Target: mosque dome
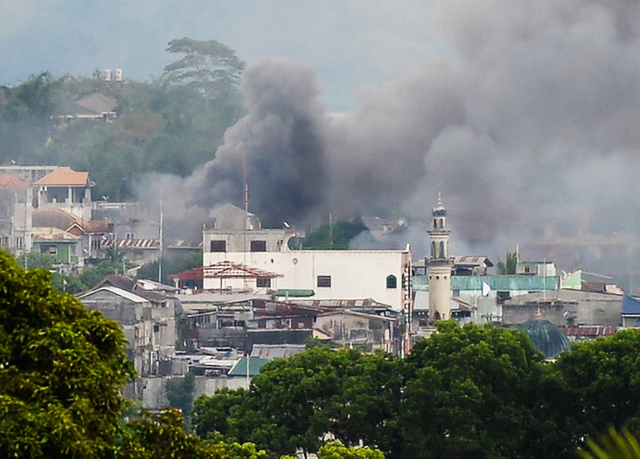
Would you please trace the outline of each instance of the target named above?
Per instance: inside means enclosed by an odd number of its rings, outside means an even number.
[[[547,358],[556,358],[561,352],[570,348],[570,343],[568,339],[560,329],[548,320],[530,320],[519,326],[520,330],[527,332],[534,346],[539,350],[544,353]]]

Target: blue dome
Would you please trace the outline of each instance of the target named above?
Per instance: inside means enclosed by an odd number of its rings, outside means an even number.
[[[568,339],[560,329],[548,320],[530,320],[521,325],[519,328],[528,333],[533,345],[539,350],[544,353],[547,358],[556,358],[561,352],[570,348],[570,343]]]

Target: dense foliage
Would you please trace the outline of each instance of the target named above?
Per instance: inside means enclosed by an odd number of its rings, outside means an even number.
[[[121,423],[124,404],[121,389],[132,374],[131,365],[125,361],[124,339],[119,327],[96,312],[87,311],[73,298],[52,288],[50,272],[42,270],[25,271],[8,254],[0,253],[0,433],[0,457],[148,457],[257,458],[299,453],[317,453],[319,458],[442,457],[573,457],[578,446],[599,457],[637,449],[631,432],[638,432],[640,420],[640,330],[624,330],[609,338],[578,343],[555,362],[545,361],[522,331],[471,324],[461,327],[452,322],[439,322],[437,332],[415,346],[409,357],[401,360],[385,353],[365,354],[355,350],[316,347],[285,360],[277,359],[265,365],[248,390],[223,390],[213,395],[199,397],[193,406],[192,425],[197,435],[186,433],[181,412],[170,410]],[[190,411],[193,376],[178,382],[170,401],[186,414]],[[599,436],[611,428],[609,436]],[[584,440],[599,437],[599,442]]]
[[[640,332],[634,330],[621,332],[614,337],[576,344],[572,353],[563,353],[557,362],[548,362],[531,344],[526,333],[515,330],[470,324],[463,327],[444,321],[430,338],[417,344],[409,357],[401,360],[384,354],[365,355],[353,350],[333,351],[325,347],[314,348],[286,360],[275,361],[267,365],[253,381],[250,390],[226,390],[196,399],[193,415],[193,427],[200,436],[216,431],[235,441],[249,441],[275,454],[291,454],[298,449],[308,452],[318,452],[326,435],[330,434],[347,446],[366,445],[380,449],[389,457],[572,457],[585,438],[598,435],[610,425],[637,429],[640,391],[637,387],[640,361]]]
[[[367,231],[367,227],[363,224],[361,220],[355,220],[351,222],[343,222],[321,225],[307,236],[303,243],[302,248],[316,250],[324,249],[341,250],[348,250],[350,241],[364,231]]]
[[[198,166],[213,158],[217,147],[222,144],[224,131],[239,119],[241,112],[241,101],[237,87],[238,77],[243,67],[232,50],[216,42],[200,42],[185,38],[171,42],[168,51],[186,53],[185,58],[168,65],[166,73],[158,81],[140,82],[127,80],[123,82],[105,81],[97,77],[65,76],[57,79],[47,72],[33,76],[15,87],[0,88],[0,163],[68,165],[75,169],[89,171],[96,185],[93,190],[95,200],[104,196],[114,201],[126,200],[133,197],[136,182],[141,174],[149,172],[171,173],[186,176]],[[115,99],[117,116],[112,122],[96,120],[74,120],[69,122],[60,117],[74,112],[73,102],[96,92]]]
[[[188,270],[193,268],[202,266],[202,251],[188,252],[190,253],[172,255],[166,254],[162,257],[162,278],[161,282],[167,285],[174,285],[170,275]],[[135,276],[139,279],[145,279],[158,280],[159,270],[159,261],[157,260],[144,264],[137,272]]]
[[[73,297],[58,292],[50,285],[50,273],[40,270],[25,271],[6,253],[0,252],[0,430],[0,457],[101,457],[114,443],[123,402],[121,391],[126,381],[132,374],[132,367],[125,359],[125,340],[118,324],[103,318],[100,313],[88,311]]]

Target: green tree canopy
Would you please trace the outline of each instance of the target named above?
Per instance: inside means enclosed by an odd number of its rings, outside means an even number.
[[[397,360],[386,354],[365,355],[356,350],[333,351],[327,347],[318,347],[288,358],[273,361],[263,367],[260,374],[253,380],[250,391],[222,391],[210,397],[202,396],[196,400],[193,416],[193,425],[197,434],[206,435],[210,432],[217,432],[239,441],[249,441],[272,452],[280,454],[294,453],[298,448],[308,452],[317,452],[323,444],[322,438],[329,432],[350,446],[362,440],[369,445],[388,448],[394,431],[387,429],[386,422],[396,413],[401,387],[401,380]]]
[[[171,53],[184,54],[182,58],[166,66],[162,81],[173,84],[185,84],[196,88],[208,98],[215,98],[221,90],[226,90],[238,84],[244,65],[238,58],[233,50],[227,46],[214,40],[204,41],[195,40],[184,36],[184,38],[171,40],[166,51]]]
[[[506,257],[506,261],[499,260],[497,264],[497,268],[498,274],[505,275],[512,275],[516,274],[516,268],[518,261],[518,257],[517,253],[507,252]]]
[[[352,239],[364,231],[367,231],[367,228],[359,218],[350,222],[338,222],[334,224],[322,225],[308,235],[303,244],[303,249],[320,250],[325,249],[345,250],[349,249],[349,244]]]
[[[559,408],[574,414],[578,426],[568,426],[574,433],[574,442],[586,436],[597,436],[611,426],[617,429],[627,427],[640,432],[640,331],[636,329],[620,331],[611,337],[576,343],[571,352],[561,354],[556,364],[570,395]]]
[[[537,402],[531,398],[533,390],[543,373],[543,356],[533,347],[526,333],[509,329],[469,324],[461,327],[454,322],[439,322],[437,333],[416,345],[406,360],[406,381],[399,420],[403,457],[517,457],[525,443],[531,419],[531,409]]]
[[[96,457],[104,455],[114,444],[123,402],[122,391],[125,383],[133,374],[132,365],[125,360],[125,340],[118,324],[103,318],[100,313],[86,310],[79,301],[70,296],[56,291],[50,284],[51,273],[39,270],[25,271],[6,253],[0,251],[0,394],[0,457]]]

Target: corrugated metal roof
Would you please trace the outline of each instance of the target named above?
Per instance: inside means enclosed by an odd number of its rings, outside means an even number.
[[[224,261],[204,267],[193,268],[189,270],[174,274],[170,276],[172,279],[187,280],[200,280],[204,278],[234,278],[257,279],[257,278],[268,279],[283,277],[281,274],[271,272],[239,263],[235,263],[230,261]]]
[[[116,247],[120,248],[143,249],[159,249],[160,244],[159,239],[119,239],[115,241]],[[108,247],[113,244],[113,240],[108,240],[104,242],[104,247]]]
[[[72,226],[77,225],[85,233],[105,233],[109,231],[109,223],[105,220],[100,220],[88,221],[81,218],[62,209],[45,207],[33,210],[32,219],[32,225],[35,227],[55,227],[66,231],[70,230]]]
[[[624,295],[622,303],[622,314],[640,314],[640,300],[632,297],[628,295]]]
[[[481,291],[483,283],[488,284],[492,290],[499,291],[527,291],[558,290],[560,283],[560,278],[557,276],[535,276],[513,275],[497,275],[495,276],[451,276],[451,286],[452,290],[469,291]],[[428,276],[413,276],[413,286],[415,290],[428,290]]]
[[[70,242],[77,242],[81,238],[58,228],[52,227],[39,227],[33,229],[33,238],[34,242],[41,241],[47,241]]]
[[[286,344],[278,345],[258,344],[254,344],[251,354],[251,358],[261,358],[271,360],[275,358],[285,358],[298,353],[305,351],[307,347],[303,344]]]
[[[482,266],[486,265],[488,267],[492,267],[493,263],[486,256],[472,255],[467,255],[463,256],[458,256],[454,257],[454,265],[469,266]]]
[[[574,327],[562,326],[564,327],[559,327],[565,335],[575,337],[589,337],[608,336],[612,335],[616,333],[619,327],[609,326],[582,326]]]
[[[88,296],[96,293],[102,291],[107,291],[127,299],[132,302],[137,303],[148,303],[148,300],[131,292],[122,289],[117,287],[107,286],[109,287],[102,287],[98,289],[79,295],[77,299],[82,299]]]
[[[259,374],[262,367],[269,362],[269,359],[249,357],[249,376],[253,377]],[[228,376],[247,376],[247,359],[243,358],[236,362],[235,364],[229,372]]]

